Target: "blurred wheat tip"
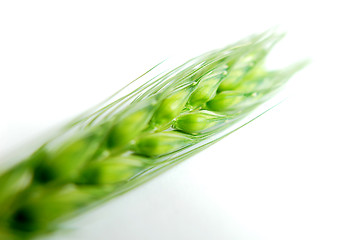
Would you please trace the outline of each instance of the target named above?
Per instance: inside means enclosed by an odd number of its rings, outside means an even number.
[[[239,127],[237,124],[257,108],[271,98],[282,88],[292,75],[304,66],[303,61],[280,70],[267,70],[264,65],[266,56],[283,35],[270,31],[254,35],[221,49],[209,52],[190,60],[182,65],[149,79],[127,93],[105,102],[66,125],[60,133],[50,139],[30,155],[15,165],[3,171],[0,177],[0,239],[27,239],[50,233],[60,228],[62,223],[97,205],[134,187],[173,165],[214,143]],[[136,81],[124,89],[131,89]]]

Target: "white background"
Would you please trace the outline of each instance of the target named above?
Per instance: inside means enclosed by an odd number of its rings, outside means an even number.
[[[300,58],[312,58],[312,64],[294,79],[296,84],[287,101],[265,115],[210,148],[173,168],[160,176],[87,215],[76,223],[78,229],[55,239],[62,239],[191,240],[195,239],[220,240],[243,239],[247,240],[332,239],[361,239],[361,214],[360,93],[360,42],[360,11],[356,1],[318,1],[314,0],[294,1],[277,0],[273,1],[162,1],[0,1],[0,167],[7,160],[4,156],[41,135],[48,130],[99,102],[161,60],[172,55],[188,53],[192,56],[228,44],[245,36],[277,25],[288,33],[287,39],[281,42],[270,59],[271,63],[289,63]]]

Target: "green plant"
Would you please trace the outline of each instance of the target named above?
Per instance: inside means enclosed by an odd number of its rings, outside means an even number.
[[[285,69],[270,71],[265,69],[264,60],[273,45],[281,39],[282,35],[271,33],[265,33],[253,36],[224,48],[201,55],[170,71],[148,81],[131,92],[112,102],[83,115],[65,127],[59,135],[47,142],[26,159],[4,172],[0,177],[0,236],[7,238],[29,238],[55,230],[61,222],[132,188],[165,169],[192,155],[229,134],[229,129],[259,106],[276,94],[292,75],[305,64],[297,64]]]

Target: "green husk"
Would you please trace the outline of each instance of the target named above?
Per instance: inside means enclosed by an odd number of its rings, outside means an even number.
[[[294,73],[304,67],[304,63],[295,64],[286,69],[269,71],[263,65],[265,58],[271,49],[284,35],[271,32],[255,35],[221,49],[210,52],[195,58],[176,68],[155,77],[117,99],[113,95],[109,100],[65,126],[58,135],[48,141],[21,162],[4,172],[0,177],[0,239],[28,239],[57,230],[62,222],[129,190],[168,168],[216,142],[239,127],[227,132],[250,113],[277,93]]]

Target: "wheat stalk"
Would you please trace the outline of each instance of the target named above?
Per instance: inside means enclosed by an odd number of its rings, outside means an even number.
[[[226,135],[225,131],[275,94],[295,72],[302,68],[303,64],[294,65],[284,70],[268,71],[263,66],[264,60],[273,45],[281,39],[282,35],[271,33],[265,33],[253,36],[219,50],[210,52],[193,59],[173,70],[151,80],[124,96],[79,118],[67,126],[59,135],[47,142],[30,156],[17,165],[4,172],[0,177],[0,237],[7,239],[22,239],[53,231],[59,223],[84,211],[89,208],[130,189],[172,165],[203,149]]]

